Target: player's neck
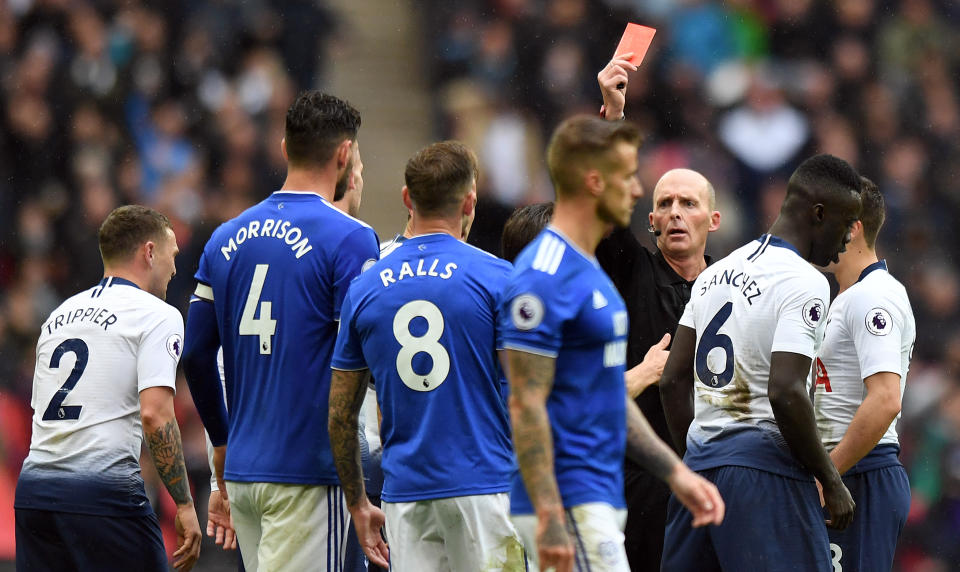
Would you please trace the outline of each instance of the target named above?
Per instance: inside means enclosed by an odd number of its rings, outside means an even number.
[[[109,266],[105,266],[104,274],[104,278],[110,277],[119,278],[130,281],[142,290],[146,291],[146,286],[148,282],[147,276],[143,273],[127,267]]]
[[[428,234],[448,234],[459,239],[461,234],[461,227],[459,219],[427,218],[418,218],[415,214],[408,225],[409,236],[405,230],[404,236],[412,237]]]
[[[843,265],[836,268],[834,274],[838,284],[840,293],[855,285],[865,269],[879,260],[875,250],[867,247],[863,244],[855,247],[851,244],[843,255],[844,257]]]
[[[324,169],[316,170],[291,167],[280,190],[286,192],[295,192],[314,193],[323,197],[332,203],[334,198],[337,179],[336,171],[332,169]]]
[[[598,219],[595,204],[582,202],[574,199],[558,200],[555,205],[555,209],[551,224],[578,247],[591,255],[595,254],[596,248],[600,241],[610,230],[610,224]]]
[[[673,270],[686,281],[694,281],[706,267],[706,262],[702,251],[697,253],[676,255],[668,253],[661,249],[664,258]]]

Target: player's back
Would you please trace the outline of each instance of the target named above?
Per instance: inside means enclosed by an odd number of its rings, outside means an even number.
[[[43,324],[37,346],[37,358],[31,404],[34,410],[30,452],[24,463],[17,493],[17,507],[108,515],[132,515],[150,512],[138,466],[142,437],[139,392],[153,386],[173,387],[177,363],[182,349],[183,320],[176,309],[128,281],[112,277],[64,301]]]
[[[626,438],[626,391],[624,381],[628,320],[624,302],[594,257],[581,251],[554,227],[548,227],[519,254],[505,294],[500,329],[505,348],[556,358],[553,386],[547,402],[554,442],[555,471],[564,506],[569,507],[592,502],[603,502],[618,508],[624,506],[622,472]],[[532,513],[532,506],[521,478],[517,474],[512,491],[512,512],[520,514]]]
[[[369,226],[337,210],[321,196],[311,193],[277,192],[217,229],[206,245],[197,275],[199,293],[207,286],[214,302],[223,349],[230,422],[225,478],[243,482],[281,482],[305,484],[335,484],[337,480],[326,430],[330,373],[329,366],[337,330],[341,300],[349,284],[366,261],[377,258],[377,237]]]
[[[692,295],[680,323],[697,331],[697,342],[695,356],[695,417],[688,433],[688,464],[697,470],[728,464],[737,464],[792,474],[808,475],[790,454],[776,424],[768,394],[772,352],[787,352],[813,356],[821,338],[829,291],[826,279],[798,254],[790,244],[775,236],[764,235],[712,265],[699,276],[694,285]]]
[[[390,503],[508,491],[513,464],[505,390],[496,354],[496,319],[502,288],[512,265],[442,232],[409,238],[358,278],[347,293],[338,355],[333,367],[351,369],[366,363],[375,379],[378,399],[383,415],[381,435],[384,446],[382,465],[384,473],[383,499]]]
[[[822,348],[816,361],[814,397],[818,428],[825,447],[830,450],[840,442],[867,393],[863,379],[880,372],[892,372],[900,375],[900,394],[902,399],[916,335],[916,326],[910,302],[905,287],[888,272],[884,262],[877,262],[866,269],[857,282],[836,297],[828,315]],[[896,427],[898,414],[877,445],[899,445]]]

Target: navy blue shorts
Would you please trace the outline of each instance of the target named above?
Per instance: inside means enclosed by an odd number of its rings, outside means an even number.
[[[16,570],[125,571],[164,572],[168,570],[164,545],[158,520],[154,513],[133,517],[110,517],[26,509],[15,509],[16,546]]]
[[[867,572],[892,569],[896,545],[907,518],[911,499],[909,483],[904,466],[896,465],[846,476],[842,478],[856,503],[856,511],[851,525],[843,531],[828,530],[832,558],[837,572]]]
[[[826,531],[815,482],[803,481],[752,468],[736,466],[725,466],[697,472],[717,486],[726,506],[726,514],[722,525],[691,528],[692,515],[672,495],[668,504],[668,513],[661,570],[671,572],[749,571],[832,571]]]

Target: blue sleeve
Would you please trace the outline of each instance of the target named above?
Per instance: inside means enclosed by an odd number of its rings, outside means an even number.
[[[537,270],[528,269],[512,276],[505,291],[498,319],[498,341],[506,349],[514,349],[554,357],[558,354],[562,341],[564,323],[576,316],[578,309],[571,298],[566,285],[559,283],[555,277]]]
[[[212,236],[203,249],[200,260],[198,264],[198,268],[194,276],[197,281],[210,286],[212,285],[211,279],[211,275],[207,258],[207,251],[213,239]]]
[[[357,291],[356,280],[354,286],[349,289],[343,301],[340,324],[331,365],[331,368],[346,371],[355,371],[369,368],[362,353],[362,344],[356,328],[356,316],[353,298]]]
[[[379,258],[379,244],[375,232],[370,227],[361,227],[348,234],[340,244],[335,256],[333,313],[334,319],[340,320],[341,306],[351,281],[361,273],[367,263],[371,261],[376,262]]]
[[[217,362],[217,354],[220,344],[214,304],[195,297],[191,302],[186,325],[182,362],[185,376],[197,410],[213,444],[219,446],[226,444],[228,433],[228,419]]]

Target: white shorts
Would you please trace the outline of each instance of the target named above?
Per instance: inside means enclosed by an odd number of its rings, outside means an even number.
[[[337,571],[342,570],[350,519],[340,486],[301,485],[272,483],[250,483],[226,481],[237,539],[242,553],[244,566],[248,572],[268,572],[294,570]]]
[[[509,496],[505,493],[498,493],[396,503],[382,503],[386,519],[386,533],[389,546],[391,570],[399,572],[500,570],[521,572],[526,569],[523,549],[520,538],[509,517]]]
[[[623,509],[616,509],[606,503],[585,503],[566,510],[568,531],[575,548],[574,571],[606,572],[604,571],[629,572],[629,565],[625,554],[623,529],[626,521],[627,510]],[[524,543],[531,572],[539,571],[536,541],[537,517],[532,514],[527,515],[513,515],[512,519]]]

